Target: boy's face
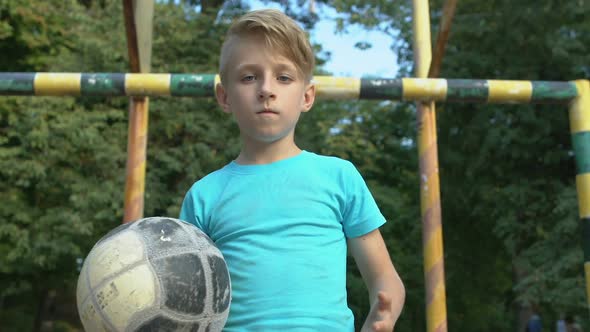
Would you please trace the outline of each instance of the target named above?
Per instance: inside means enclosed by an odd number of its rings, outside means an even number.
[[[306,112],[311,109],[315,96],[315,87],[306,81],[293,62],[278,53],[267,48],[262,37],[255,35],[233,39],[227,51],[229,57],[226,66],[226,75],[222,86],[217,84],[216,91],[217,100],[225,112],[233,114],[237,121],[244,144],[271,143],[285,139],[293,140],[294,130],[301,112]]]

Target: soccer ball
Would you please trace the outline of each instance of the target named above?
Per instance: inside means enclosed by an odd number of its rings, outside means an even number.
[[[177,219],[158,217],[152,217],[121,225],[110,232],[97,242],[85,260],[78,280],[77,291],[77,305],[80,318],[86,331],[121,331],[173,331],[208,332],[221,331],[227,319],[231,298],[231,288],[228,270],[222,254],[208,237],[195,226]]]

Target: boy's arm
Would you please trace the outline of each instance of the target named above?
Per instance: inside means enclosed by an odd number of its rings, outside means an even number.
[[[377,229],[362,236],[348,239],[348,244],[350,251],[353,256],[369,292],[371,306],[370,311],[361,331],[368,331],[391,332],[401,312],[405,298],[405,290],[402,282],[393,265],[380,231]]]

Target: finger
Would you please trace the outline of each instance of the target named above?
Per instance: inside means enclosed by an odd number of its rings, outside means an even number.
[[[392,297],[390,296],[386,293],[382,291],[381,290],[378,294],[379,310],[389,310],[391,307],[392,301]]]
[[[392,327],[388,329],[388,325],[387,322],[383,321],[379,321],[372,324],[372,331],[375,332],[390,332],[392,331]]]
[[[377,322],[373,323],[372,327],[372,331],[376,332],[380,332],[383,330],[381,329],[382,325],[381,322]]]

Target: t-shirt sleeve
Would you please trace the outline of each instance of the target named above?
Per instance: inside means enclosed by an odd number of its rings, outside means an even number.
[[[344,213],[343,227],[346,237],[350,238],[362,236],[378,228],[384,224],[386,220],[380,211],[366,183],[354,165],[349,164],[343,177],[345,194],[347,198]]]
[[[203,217],[202,204],[195,201],[198,200],[198,196],[195,192],[196,190],[194,185],[186,194],[181,208],[179,219],[190,223],[196,226],[208,235],[208,232],[203,222],[204,218]]]

